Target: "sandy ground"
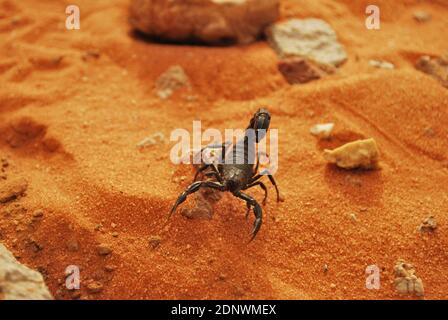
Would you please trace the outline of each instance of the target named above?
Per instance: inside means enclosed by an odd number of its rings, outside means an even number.
[[[415,70],[413,64],[421,54],[440,55],[447,51],[448,7],[445,1],[377,1],[382,11],[381,31],[369,31],[364,27],[365,9],[370,1],[358,0],[282,1],[282,17],[319,17],[333,25],[350,58],[335,75],[305,85],[289,86],[276,69],[277,56],[264,41],[241,47],[219,47],[181,46],[151,43],[133,35],[127,22],[127,0],[77,0],[81,13],[81,30],[65,30],[65,7],[74,1],[0,0],[0,156],[8,159],[7,178],[0,185],[22,178],[29,182],[25,197],[0,206],[0,238],[22,262],[42,272],[51,291],[57,298],[110,299],[243,299],[402,299],[393,288],[393,267],[398,257],[413,263],[425,285],[425,299],[448,299],[448,109],[448,91],[432,78]],[[253,219],[245,220],[245,204],[227,194],[216,206],[213,220],[190,220],[177,213],[166,226],[164,221],[172,203],[190,180],[191,168],[174,166],[169,159],[170,141],[140,150],[135,145],[144,138],[160,131],[168,138],[173,128],[191,128],[193,119],[215,128],[244,128],[258,106],[268,106],[272,114],[271,127],[279,129],[280,161],[276,178],[286,201],[277,205],[270,186],[270,200],[264,208],[264,224],[255,241],[247,245]],[[361,137],[375,137],[381,152],[381,170],[368,172],[344,171],[326,165],[321,151]],[[193,86],[162,102],[153,91],[156,78],[175,63],[184,67]],[[337,123],[334,140],[321,144],[308,132],[311,125],[328,121]],[[71,264],[81,267],[81,294],[66,291],[64,269]],[[382,269],[380,290],[365,289],[365,267],[374,264]],[[439,225],[433,234],[422,234],[416,229],[428,215],[434,215]],[[369,59],[385,59],[398,66],[394,71],[371,68]],[[411,16],[419,9],[432,13],[432,20],[422,25]],[[104,285],[100,293],[90,293],[85,287],[94,280]],[[114,251],[106,257],[97,254],[96,247],[103,242]],[[152,249],[149,243],[150,236],[161,236],[160,247]],[[43,209],[43,218],[33,218],[33,211]],[[255,189],[250,193],[260,200],[263,194]],[[189,177],[185,182],[175,182],[181,174]]]

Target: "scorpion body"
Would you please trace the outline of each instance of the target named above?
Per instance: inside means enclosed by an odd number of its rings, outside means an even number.
[[[221,149],[222,160],[217,163],[204,164],[197,170],[194,180],[178,198],[170,212],[170,216],[174,213],[178,206],[186,200],[188,195],[198,191],[202,187],[206,187],[218,190],[223,192],[227,191],[246,202],[247,208],[246,218],[252,207],[255,217],[254,226],[251,235],[251,240],[253,240],[260,229],[262,222],[262,210],[260,205],[254,198],[243,191],[256,186],[261,187],[264,192],[263,206],[266,202],[267,198],[267,189],[263,182],[259,181],[265,174],[274,186],[277,194],[277,201],[281,200],[278,188],[274,178],[266,168],[262,173],[258,173],[259,163],[258,156],[254,167],[254,156],[255,144],[264,138],[269,127],[271,115],[266,109],[259,109],[252,118],[243,139],[232,146],[229,142],[221,145],[213,145],[205,147],[201,152],[206,148],[217,149]],[[196,181],[200,173],[204,173],[205,176],[214,178],[216,180]],[[250,139],[252,133],[255,139]]]

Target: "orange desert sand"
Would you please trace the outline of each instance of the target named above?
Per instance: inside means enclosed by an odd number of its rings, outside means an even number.
[[[419,297],[400,294],[394,287],[394,267],[399,258],[411,264],[424,286],[424,299],[447,299],[448,291],[448,90],[431,77],[413,67],[421,55],[440,56],[447,52],[448,8],[447,1],[375,1],[381,9],[381,30],[366,30],[365,9],[370,1],[358,0],[281,1],[280,18],[322,18],[334,28],[348,55],[348,61],[333,74],[307,84],[289,85],[277,69],[278,56],[264,39],[246,46],[214,47],[155,43],[134,34],[128,22],[129,0],[76,0],[81,12],[81,30],[65,30],[65,8],[74,1],[0,0],[0,158],[4,158],[0,188],[6,194],[13,188],[17,200],[6,199],[0,205],[0,239],[22,263],[42,273],[52,294],[59,299],[402,299]],[[202,128],[245,128],[251,116],[261,106],[266,106],[272,114],[271,128],[279,129],[279,169],[275,176],[286,202],[276,203],[274,188],[269,185],[270,198],[264,209],[264,223],[256,239],[248,244],[254,216],[245,219],[246,203],[226,193],[215,206],[213,219],[187,219],[178,212],[166,223],[167,214],[177,197],[190,182],[194,173],[189,165],[177,166],[170,161],[170,132],[176,128],[192,129],[192,120],[202,120]],[[333,149],[353,140],[375,138],[380,154],[379,170],[365,171],[340,169],[324,161],[323,149]],[[191,84],[162,100],[154,90],[158,76],[174,65],[182,66]],[[70,292],[65,286],[65,269],[72,264],[80,267],[82,289]],[[366,289],[366,266],[377,265],[381,272],[381,287],[377,290]],[[315,124],[336,123],[330,140],[319,140],[308,132]],[[419,226],[432,215],[438,224],[432,232],[422,232]],[[370,60],[388,61],[396,66],[393,70],[372,67]],[[432,14],[429,22],[419,22],[413,17],[418,10]],[[156,144],[138,148],[139,141],[157,134]],[[261,201],[263,192],[254,188],[248,192]],[[194,196],[181,206],[187,208],[194,206]]]

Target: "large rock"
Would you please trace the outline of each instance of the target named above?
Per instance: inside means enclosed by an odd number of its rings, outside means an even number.
[[[38,272],[31,269],[19,263],[9,251],[0,243],[0,300],[46,300],[53,299],[52,296],[44,282],[42,275]]]
[[[279,14],[279,0],[157,0],[132,0],[130,10],[130,21],[132,26],[138,30],[152,36],[171,41],[199,41],[211,44],[217,44],[233,42],[244,44],[249,43],[257,39],[259,35],[263,33],[265,27],[276,20]]]
[[[277,23],[267,29],[267,35],[269,41],[273,47],[282,58],[291,57],[299,57],[308,59],[315,62],[323,67],[327,66],[336,67],[344,63],[347,59],[347,55],[342,45],[338,42],[336,33],[329,24],[322,20],[311,18],[309,19],[291,19],[283,22]]]

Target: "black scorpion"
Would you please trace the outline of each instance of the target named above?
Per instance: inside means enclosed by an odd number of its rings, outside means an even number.
[[[259,186],[264,192],[263,206],[265,205],[268,195],[267,188],[263,182],[259,181],[265,174],[275,188],[277,195],[277,202],[282,201],[276,182],[274,178],[267,168],[258,174],[259,164],[259,156],[254,167],[253,156],[256,144],[264,138],[269,127],[271,117],[269,112],[265,109],[259,109],[252,118],[249,125],[246,129],[244,138],[233,145],[228,142],[221,145],[213,145],[205,147],[201,152],[208,148],[212,148],[221,149],[221,155],[224,155],[218,163],[203,164],[197,171],[194,180],[178,198],[170,212],[169,217],[176,211],[177,207],[185,201],[188,195],[198,191],[202,187],[206,187],[219,190],[223,192],[227,191],[232,193],[235,196],[246,201],[247,207],[246,218],[252,207],[255,217],[254,225],[251,235],[251,241],[255,238],[262,224],[262,209],[258,202],[251,196],[241,191],[247,190],[252,187]],[[203,181],[196,181],[199,173],[203,173],[208,177],[214,177],[216,181],[211,180]],[[225,161],[230,151],[232,155],[232,161]],[[251,134],[256,139],[250,139]]]

